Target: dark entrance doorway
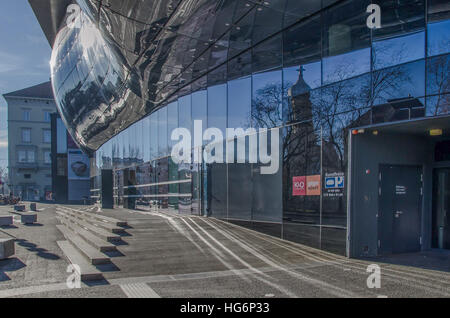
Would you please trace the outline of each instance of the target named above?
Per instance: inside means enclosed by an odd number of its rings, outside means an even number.
[[[436,169],[434,172],[433,203],[433,215],[432,244],[433,248],[444,249],[450,249],[450,168],[445,168],[441,169]]]
[[[421,216],[422,194],[422,167],[406,166],[380,165],[380,172],[379,210],[378,219],[379,254],[394,254],[416,252],[421,251]]]

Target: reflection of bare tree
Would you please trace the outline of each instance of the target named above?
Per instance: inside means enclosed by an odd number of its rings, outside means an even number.
[[[448,113],[450,109],[450,94],[444,94],[450,92],[450,81],[449,77],[450,71],[450,58],[447,56],[438,56],[428,61],[428,87],[429,93],[435,95],[428,104],[428,108],[429,114],[435,116]]]
[[[270,84],[257,91],[253,99],[253,104],[251,116],[253,121],[257,127],[277,127],[281,124],[282,118],[281,97],[282,87],[281,83],[279,84]]]

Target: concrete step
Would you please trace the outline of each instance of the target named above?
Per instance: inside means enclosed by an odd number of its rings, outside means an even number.
[[[80,275],[82,281],[90,281],[103,280],[104,278],[102,273],[96,268],[88,262],[85,258],[72,244],[67,241],[58,241],[57,243],[60,248],[63,252],[71,264],[80,266]]]
[[[58,212],[56,213],[70,222],[76,224],[82,228],[90,232],[100,238],[108,242],[114,243],[115,242],[120,242],[122,238],[118,235],[107,231],[102,228],[99,227],[87,222],[74,217],[70,214],[65,212]]]
[[[102,221],[98,219],[92,218],[85,214],[81,213],[79,213],[71,209],[69,210],[61,209],[60,211],[64,213],[70,214],[71,216],[87,222],[102,228],[107,231],[113,233],[117,234],[124,233],[125,229],[112,224],[106,221]]]
[[[76,209],[65,207],[61,207],[61,208],[74,212],[78,213],[90,218],[95,219],[98,221],[102,221],[104,223],[110,223],[108,224],[114,225],[118,227],[127,227],[128,225],[127,221],[122,221],[114,218],[96,214],[93,212],[84,211]]]
[[[62,232],[64,236],[79,252],[86,257],[90,264],[95,265],[107,264],[111,263],[111,259],[99,251],[93,246],[88,243],[80,236],[74,232],[64,225],[57,225],[58,230]]]
[[[61,223],[79,235],[87,242],[98,249],[101,252],[108,252],[117,251],[117,247],[111,243],[106,241],[102,239],[90,232],[82,228],[78,225],[67,220],[61,217],[58,217]]]

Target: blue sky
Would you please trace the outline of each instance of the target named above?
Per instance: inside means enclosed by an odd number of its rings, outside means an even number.
[[[41,83],[49,80],[50,75],[49,64],[51,53],[51,48],[45,37],[27,0],[1,0],[0,3],[0,107],[0,165],[4,167],[7,165],[7,111],[6,102],[1,95],[10,92]]]

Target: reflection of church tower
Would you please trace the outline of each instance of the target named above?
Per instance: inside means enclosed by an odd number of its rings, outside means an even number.
[[[310,100],[310,93],[311,89],[305,81],[303,77],[303,73],[304,69],[300,65],[300,69],[298,81],[290,88],[288,93],[291,100],[292,111],[292,115],[291,122],[300,122],[310,120],[312,119],[312,104]]]
[[[320,138],[314,128],[313,115],[313,105],[311,101],[311,89],[304,79],[303,74],[304,70],[301,65],[297,82],[290,88],[288,93],[289,95],[292,109],[291,122],[296,123],[292,128],[292,138],[296,140],[292,145],[292,149],[288,149],[294,153],[297,152],[301,149],[303,149],[303,153],[295,158],[295,164],[299,170],[312,175],[317,174],[320,170],[320,146],[319,142]]]

